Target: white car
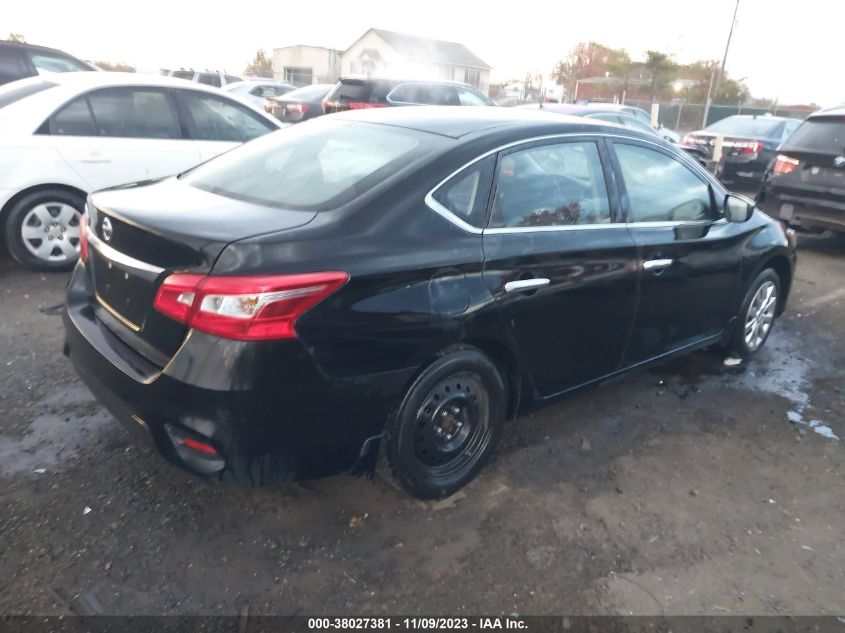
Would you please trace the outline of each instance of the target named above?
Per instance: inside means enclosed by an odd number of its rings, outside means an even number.
[[[79,245],[79,222],[88,193],[103,188],[176,174],[222,153],[242,143],[283,127],[276,119],[213,88],[168,77],[127,73],[79,72],[24,79],[0,86],[0,225],[7,250],[22,265],[41,270],[66,269],[77,260]]]
[[[223,91],[235,96],[259,109],[263,109],[267,99],[278,97],[293,91],[297,88],[290,84],[268,80],[247,80],[228,84],[222,88]]]

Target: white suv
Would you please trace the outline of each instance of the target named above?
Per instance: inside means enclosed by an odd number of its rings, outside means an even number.
[[[19,80],[0,87],[0,227],[8,252],[23,265],[40,270],[66,269],[77,260],[79,245],[79,222],[88,193],[102,188],[173,175],[216,156],[241,143],[279,129],[283,125],[265,113],[209,87],[167,77],[129,73],[77,72]]]
[[[242,81],[241,77],[231,75],[218,71],[209,71],[199,72],[192,69],[182,69],[178,70],[170,70],[166,72],[167,76],[183,79],[220,88],[226,85]]]

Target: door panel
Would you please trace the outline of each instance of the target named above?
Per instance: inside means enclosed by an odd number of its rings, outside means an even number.
[[[640,285],[639,306],[625,356],[625,365],[632,365],[673,351],[722,333],[732,319],[738,290],[743,235],[740,224],[728,223],[716,208],[712,186],[670,152],[659,147],[634,141],[612,142],[614,162],[618,169],[621,195],[631,237],[637,246],[640,264]]]
[[[485,283],[499,302],[524,367],[529,371],[540,396],[549,396],[618,370],[636,307],[637,278],[636,249],[624,224],[613,224],[610,202],[616,199],[612,180],[608,180],[600,157],[604,150],[600,141],[583,139],[537,143],[505,152],[499,156],[488,224],[483,236]]]

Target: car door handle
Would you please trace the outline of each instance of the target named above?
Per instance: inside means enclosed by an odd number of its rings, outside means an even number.
[[[673,259],[661,259],[647,260],[642,263],[643,270],[649,270],[658,273],[669,267],[673,263]]]
[[[506,293],[507,292],[524,291],[538,288],[544,286],[549,285],[551,279],[545,278],[531,278],[527,279],[523,279],[507,282],[504,287]]]

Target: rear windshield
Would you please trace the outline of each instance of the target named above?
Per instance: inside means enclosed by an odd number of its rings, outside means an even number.
[[[793,134],[788,140],[787,145],[795,150],[837,154],[845,154],[845,116],[832,116],[828,117],[814,117],[804,122]]]
[[[0,109],[27,97],[56,86],[57,84],[48,81],[32,79],[27,81],[16,82],[0,87]]]
[[[762,117],[758,118],[737,116],[731,116],[712,124],[705,129],[709,132],[721,133],[723,134],[762,137],[774,136],[776,128],[782,124],[782,120],[774,120]]]
[[[308,86],[291,91],[284,94],[285,99],[299,99],[305,101],[314,100],[318,100],[325,96],[334,86],[316,85],[318,86]]]
[[[329,101],[354,102],[366,102],[370,101],[374,91],[375,83],[358,80],[347,80],[343,79],[329,95]]]
[[[196,187],[221,195],[269,206],[317,211],[335,208],[356,198],[427,153],[435,144],[444,142],[439,137],[411,130],[366,123],[317,119],[312,122],[284,129],[246,144],[202,165],[182,176],[183,181]]]

